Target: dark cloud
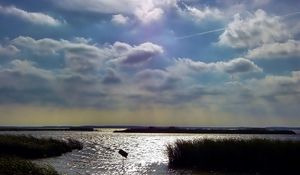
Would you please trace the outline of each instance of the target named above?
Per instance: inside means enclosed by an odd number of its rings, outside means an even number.
[[[223,67],[222,65],[218,66],[226,72],[231,74],[238,73],[245,73],[254,72],[258,72],[262,71],[262,69],[258,67],[255,63],[249,60],[242,58],[239,58],[235,59],[223,64]]]
[[[53,79],[50,73],[44,70],[35,67],[29,62],[17,60],[18,61],[12,61],[11,67],[0,71],[0,102],[3,104],[7,103],[12,104],[57,104],[61,104],[63,100],[56,94],[53,88],[52,83]]]
[[[139,64],[145,62],[149,60],[153,57],[157,56],[163,53],[163,49],[161,46],[151,43],[147,42],[137,46],[132,47],[131,49],[124,54],[124,56],[121,56],[120,60],[122,64],[128,65],[132,65]]]
[[[137,72],[136,79],[137,83],[139,84],[142,89],[147,91],[161,93],[159,92],[167,91],[171,91],[173,90],[177,87],[179,80],[180,82],[180,78],[173,76],[167,72],[162,70],[154,69],[147,69],[138,73]]]
[[[112,69],[108,69],[105,76],[102,81],[103,84],[111,85],[118,84],[122,82],[121,78],[117,75],[116,71]]]

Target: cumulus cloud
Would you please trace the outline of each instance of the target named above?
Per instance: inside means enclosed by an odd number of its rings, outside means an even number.
[[[244,58],[236,58],[226,62],[218,61],[220,62],[207,63],[199,61],[194,61],[190,59],[186,58],[182,58],[184,59],[178,59],[175,61],[175,65],[171,66],[167,68],[170,72],[172,72],[176,74],[188,73],[192,73],[199,72],[199,73],[204,72],[221,72],[231,74],[242,73],[261,72],[262,70],[261,68],[256,65],[256,64],[249,60]]]
[[[35,24],[41,25],[56,26],[60,25],[61,23],[60,21],[46,14],[41,13],[37,12],[30,12],[17,8],[13,6],[5,7],[0,5],[0,13],[7,15],[13,16],[22,20]]]
[[[129,17],[125,16],[124,16],[121,14],[116,14],[118,15],[113,15],[112,19],[110,20],[114,23],[120,25],[124,25],[128,23],[129,19]]]
[[[8,104],[12,103],[17,104],[23,103],[27,104],[32,103],[47,103],[53,100],[58,96],[54,96],[52,86],[52,81],[54,77],[52,72],[38,68],[32,62],[28,61],[16,60],[12,60],[8,65],[1,67],[0,72],[0,103]]]
[[[48,55],[57,56],[61,54],[64,56],[67,67],[73,71],[79,72],[83,73],[96,71],[102,64],[104,60],[111,56],[110,52],[104,48],[100,48],[92,44],[87,43],[76,40],[77,41],[60,40],[56,40],[47,38],[36,40],[30,37],[25,37],[21,36],[11,41],[11,43],[23,49],[27,49],[36,54],[40,56]]]
[[[207,20],[219,20],[223,18],[222,13],[219,9],[215,8],[211,8],[207,6],[203,8],[202,9],[186,5],[185,4],[185,9],[180,11],[183,15],[191,16],[196,22],[201,22]]]
[[[86,11],[98,13],[130,13],[136,7],[138,2],[133,0],[129,0],[119,1],[113,0],[109,1],[103,0],[62,0],[60,1],[52,0],[53,2],[61,7],[71,10],[78,11]]]
[[[49,105],[72,106],[86,106],[90,107],[94,106],[101,107],[113,106],[113,103],[106,103],[106,94],[102,92],[101,84],[101,80],[98,76],[92,75],[84,75],[73,72],[69,72],[61,70],[46,70],[36,63],[25,60],[14,60],[0,68],[0,103],[29,104],[44,104]],[[106,93],[110,93],[107,90]]]
[[[224,32],[220,35],[218,43],[221,45],[224,45],[235,48],[253,48],[260,45],[265,44],[276,42],[284,41],[288,39],[290,35],[286,27],[282,22],[278,16],[270,16],[263,10],[259,9],[253,14],[247,17],[243,17],[242,18],[240,14],[236,14],[233,21],[229,23]]]
[[[131,46],[125,43],[116,42],[113,46],[114,49],[119,51],[122,54],[115,60],[113,61],[118,62],[124,65],[134,65],[138,64],[143,63],[149,60],[153,57],[157,56],[163,53],[164,51],[162,47],[158,45],[148,42],[135,46]]]
[[[34,65],[34,63],[26,60],[12,60],[9,65],[9,69],[6,69],[6,71],[17,72],[24,75],[33,75],[39,77],[41,77],[45,79],[53,79],[53,74],[49,71],[42,69],[39,68]]]
[[[103,84],[110,85],[118,84],[122,82],[121,78],[120,77],[116,71],[114,69],[110,68],[111,69],[107,69],[106,72],[106,73],[102,81]]]
[[[157,21],[162,18],[162,17],[164,13],[164,11],[160,8],[148,9],[144,9],[140,8],[142,9],[137,9],[135,13],[135,14],[142,23],[146,24],[150,23],[154,21]]]
[[[258,67],[255,63],[247,59],[243,58],[237,58],[232,60],[231,60],[228,62],[217,62],[216,65],[217,68],[231,74],[238,73],[242,73],[257,72],[261,72],[262,70],[262,69]]]
[[[12,44],[18,46],[18,47],[28,49],[35,53],[39,55],[46,55],[57,54],[61,51],[66,51],[74,53],[83,53],[95,56],[100,55],[102,54],[100,53],[99,52],[99,48],[94,45],[90,44],[85,40],[83,42],[83,39],[79,40],[75,38],[75,41],[63,40],[64,39],[58,40],[47,38],[39,39],[37,40],[33,38],[24,36],[19,36],[11,41]]]
[[[293,116],[293,117],[298,116],[299,112],[300,112],[299,108],[300,98],[300,71],[295,71],[288,75],[268,75],[264,78],[260,79],[254,79],[247,81],[245,85],[256,98],[256,100],[261,100],[260,104],[266,103],[264,104],[269,110],[268,112],[272,111],[274,115],[280,116],[284,115],[284,117]]]
[[[2,46],[0,43],[0,55],[9,56],[17,54],[20,50],[19,49],[12,45]]]
[[[259,92],[256,93],[258,93],[262,96],[272,95],[276,96],[287,95],[300,95],[300,71],[294,71],[289,75],[282,76],[276,75],[269,75],[262,79],[257,79],[249,80],[248,85],[255,87],[255,89],[259,89]]]
[[[28,49],[32,51],[37,54],[42,55],[52,54],[56,54],[58,50],[62,49],[60,41],[48,38],[37,40],[34,39],[30,37],[19,36],[11,41],[13,45],[15,45],[19,47]]]
[[[147,69],[137,73],[135,77],[136,81],[139,85],[141,89],[151,92],[159,93],[161,92],[173,90],[177,87],[178,81],[179,83],[180,78],[176,77],[172,75],[168,72],[164,70],[156,69]]]
[[[154,57],[159,55],[163,53],[164,51],[162,47],[158,45],[154,44],[150,42],[143,43],[139,45],[130,45],[126,43],[120,42],[116,42],[112,45],[99,46],[95,44],[80,40],[71,41],[67,40],[56,40],[47,38],[36,40],[30,37],[25,37],[21,36],[11,41],[12,45],[15,45],[23,49],[27,49],[36,54],[41,56],[46,55],[62,55],[65,59],[65,63],[67,67],[73,71],[84,73],[94,72],[102,68],[106,63],[109,64],[113,63],[114,64],[130,66],[131,65],[138,65],[144,63],[148,61]]]
[[[133,15],[144,24],[147,24],[151,22],[156,21],[160,19],[164,13],[165,9],[171,8],[176,6],[178,0],[159,0],[161,1],[153,0],[142,1],[138,0],[122,0],[124,1],[112,0],[109,1],[105,0],[63,0],[59,1],[51,0],[56,4],[60,6],[69,10],[79,11],[83,11],[96,13],[113,14],[120,14]]]
[[[252,59],[270,59],[289,58],[299,58],[300,54],[300,42],[298,41],[293,40],[289,40],[286,42],[280,43],[276,43],[264,44],[261,46],[248,51],[246,57]]]

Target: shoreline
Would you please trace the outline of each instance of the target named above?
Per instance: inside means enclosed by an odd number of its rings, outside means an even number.
[[[113,133],[171,133],[194,134],[275,134],[292,135],[296,135],[298,130],[294,130],[291,128],[258,128],[244,127],[246,128],[240,127],[225,128],[203,127],[153,127],[136,126],[132,127],[119,127],[123,130],[114,130]],[[69,132],[76,131],[89,132],[96,131],[103,128],[110,128],[108,127],[86,126],[76,126],[46,127],[0,127],[0,131],[14,131],[18,132],[27,131],[71,131]],[[109,129],[118,129],[116,126]]]
[[[23,174],[30,175],[57,175],[59,174],[52,166],[48,165],[39,165],[31,161],[36,159],[55,157],[60,156],[68,152],[72,152],[74,150],[79,150],[83,149],[83,144],[76,140],[71,139],[65,140],[61,140],[50,138],[38,138],[28,135],[0,135],[0,174],[14,175],[18,174],[19,175]]]
[[[165,127],[142,127],[140,128],[129,128],[122,130],[117,130],[113,132],[116,133],[176,133],[197,134],[275,134],[292,135],[296,135],[296,132],[295,132],[291,130],[282,130],[276,129],[278,130],[273,129],[261,128],[254,128],[234,129],[225,129],[205,128],[196,128],[198,129],[192,128],[194,129],[189,128]]]

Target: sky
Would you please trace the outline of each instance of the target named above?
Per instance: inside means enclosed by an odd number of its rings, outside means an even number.
[[[40,126],[45,125],[145,125],[174,126],[250,126],[254,127],[275,126],[300,126],[300,0],[129,0],[38,0],[0,0],[0,125]]]

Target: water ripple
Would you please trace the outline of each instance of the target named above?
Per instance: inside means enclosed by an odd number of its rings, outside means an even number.
[[[128,175],[151,174],[193,174],[193,172],[185,171],[176,171],[167,168],[168,160],[165,152],[166,145],[174,142],[178,139],[190,140],[197,138],[202,139],[206,138],[219,139],[229,138],[244,139],[249,139],[255,137],[263,138],[292,139],[300,140],[299,135],[294,136],[266,135],[242,135],[210,134],[137,134],[115,133],[111,132],[111,130],[104,130],[94,132],[63,132],[59,131],[43,132],[9,132],[13,134],[29,134],[38,137],[52,137],[60,139],[65,139],[72,138],[83,142],[84,146],[83,150],[70,152],[59,157],[43,159],[35,162],[45,164],[49,164],[55,167],[60,173],[70,175],[117,175],[121,174]],[[123,149],[129,153],[129,154],[126,160],[118,154],[118,149]],[[206,175],[210,173],[202,173]]]

